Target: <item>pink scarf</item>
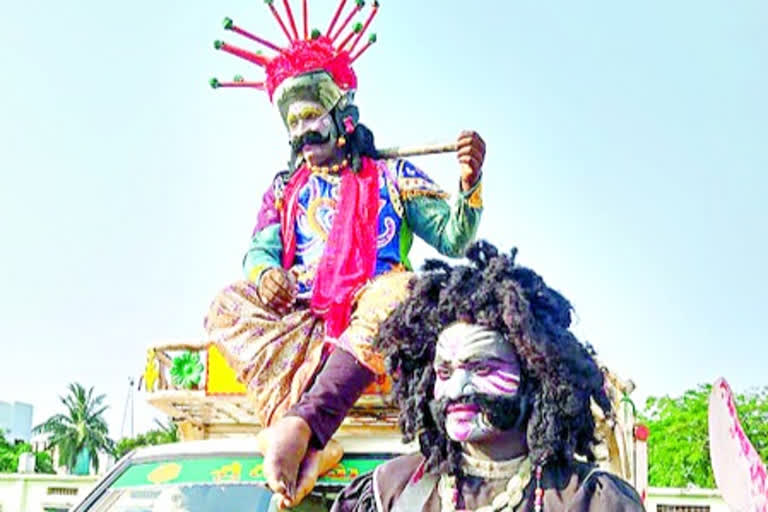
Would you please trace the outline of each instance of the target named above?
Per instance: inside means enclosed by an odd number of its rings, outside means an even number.
[[[361,171],[357,174],[347,169],[342,171],[340,197],[330,234],[317,270],[311,301],[311,307],[314,313],[324,318],[327,336],[338,338],[349,323],[354,296],[374,274],[376,265],[379,197],[379,175],[377,166],[374,160],[364,157]],[[306,166],[302,166],[287,184],[285,189],[286,207],[285,213],[281,218],[281,236],[283,243],[283,267],[287,269],[293,265],[296,251],[296,239],[295,226],[299,192],[309,179],[311,173]]]

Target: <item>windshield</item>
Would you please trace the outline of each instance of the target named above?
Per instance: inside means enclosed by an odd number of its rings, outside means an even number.
[[[269,512],[278,509],[271,503],[272,493],[264,486],[263,459],[257,456],[235,457],[210,457],[179,457],[158,461],[131,464],[116,478],[91,506],[79,510],[91,512]],[[328,474],[319,480],[314,492],[293,510],[305,512],[327,512],[337,491],[358,475],[371,471],[389,456],[376,454],[360,457],[348,456]]]
[[[271,492],[258,485],[175,485],[163,487],[153,487],[117,489],[110,489],[97,504],[90,508],[88,512],[204,512],[233,511],[266,512],[270,510]]]

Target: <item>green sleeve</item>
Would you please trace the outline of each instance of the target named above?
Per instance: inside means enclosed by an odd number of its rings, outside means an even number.
[[[251,239],[250,246],[243,259],[243,268],[246,278],[251,281],[258,283],[261,274],[266,270],[273,267],[280,267],[282,258],[282,245],[280,235],[280,224],[272,224],[255,233]]]
[[[413,232],[444,255],[451,257],[461,257],[468,246],[474,239],[482,213],[481,188],[481,182],[479,181],[469,190],[461,193],[453,205],[441,197],[423,196],[414,196],[403,201],[406,220]]]

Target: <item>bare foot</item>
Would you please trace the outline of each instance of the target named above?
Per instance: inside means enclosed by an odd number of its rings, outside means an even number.
[[[294,507],[300,504],[304,497],[312,491],[319,477],[325,474],[336,466],[343,456],[343,450],[337,441],[331,440],[322,451],[310,448],[300,466],[298,481],[295,496],[291,499],[283,498],[279,505],[280,509]]]
[[[260,435],[260,444],[265,445],[264,454],[264,472],[268,485],[273,492],[292,502],[296,494],[296,490],[299,468],[307,452],[311,431],[310,427],[302,418],[294,416],[287,416],[280,419],[265,431],[264,436]]]

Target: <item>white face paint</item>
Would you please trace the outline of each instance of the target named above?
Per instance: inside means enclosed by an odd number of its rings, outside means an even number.
[[[437,344],[434,366],[437,376],[434,392],[435,400],[447,399],[449,403],[446,412],[446,431],[453,440],[461,442],[476,442],[489,439],[498,433],[476,404],[450,403],[473,394],[482,394],[503,397],[516,396],[520,380],[520,363],[513,346],[499,333],[482,326],[463,323],[459,322],[448,327],[440,335]]]
[[[330,136],[330,140],[324,143],[307,145],[302,148],[302,156],[315,165],[323,165],[331,161],[336,155],[336,144],[337,138],[330,113],[324,109],[320,103],[302,100],[298,100],[292,103],[288,108],[286,115],[286,122],[289,132],[290,140],[294,140],[298,137],[312,131],[317,132],[325,136]]]

